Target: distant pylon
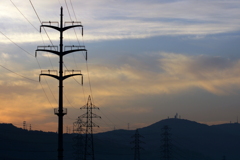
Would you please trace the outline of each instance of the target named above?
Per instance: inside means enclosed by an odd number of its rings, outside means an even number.
[[[85,147],[84,156],[84,160],[93,160],[95,159],[94,155],[94,151],[93,134],[93,127],[99,127],[99,126],[95,124],[92,120],[92,118],[101,118],[101,117],[93,113],[92,114],[92,109],[99,109],[99,108],[92,104],[91,98],[90,95],[89,95],[87,104],[80,108],[81,109],[85,109],[88,111],[79,118],[86,118],[86,123],[83,125],[86,127],[85,140]]]
[[[83,128],[82,129],[84,123],[80,117],[78,117],[77,121],[73,123],[73,133],[74,133],[77,135],[73,137],[74,145],[73,143],[74,154],[73,152],[75,159],[76,160],[83,160],[84,146],[83,135],[82,135],[84,131]]]
[[[171,134],[169,132],[170,128],[166,125],[162,128],[162,135],[161,133],[162,138],[161,153],[162,153],[161,160],[170,160],[171,156],[171,140],[170,138]]]
[[[26,130],[26,121],[23,121],[23,129]]]
[[[134,160],[140,160],[140,150],[144,148],[140,147],[140,143],[145,143],[140,140],[141,136],[142,138],[144,137],[140,135],[138,131],[138,129],[136,129],[136,131],[134,135],[131,137],[134,138],[134,141],[130,142],[135,144],[135,146],[131,149],[134,149]]]

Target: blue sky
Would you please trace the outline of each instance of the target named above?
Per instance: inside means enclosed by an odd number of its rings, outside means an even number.
[[[114,129],[126,129],[129,122],[131,130],[148,125],[168,117],[173,117],[177,112],[182,118],[208,124],[235,122],[239,113],[240,79],[239,69],[240,65],[239,46],[240,36],[240,5],[240,1],[210,0],[194,1],[186,0],[164,1],[136,1],[132,0],[128,1],[103,0],[99,1],[56,0],[49,1],[31,0],[41,21],[59,21],[60,6],[64,6],[64,21],[81,21],[84,27],[84,36],[82,37],[79,29],[64,32],[64,45],[85,45],[88,50],[88,63],[86,64],[82,53],[76,53],[63,57],[67,69],[80,69],[84,75],[84,87],[80,86],[73,78],[64,82],[64,88],[65,94],[64,105],[68,110],[68,114],[64,119],[64,126],[71,126],[77,117],[85,112],[78,109],[85,104],[87,95],[92,94],[96,106],[101,108],[96,113],[102,116],[102,120],[95,120],[101,127],[97,131],[104,131]],[[37,82],[28,80],[22,76],[38,81],[38,76],[43,69],[58,69],[58,57],[47,53],[38,53],[38,58],[33,57],[37,46],[51,44],[45,32],[38,33],[40,23],[29,1],[20,2],[15,0],[1,2],[0,25],[0,30],[4,35],[0,34],[0,64],[18,74],[10,72],[4,68],[0,68],[0,97],[1,101],[0,123],[12,123],[20,127],[23,120],[32,125],[32,129],[57,131],[57,118],[53,113],[53,108],[57,108],[58,87],[56,80],[49,78],[42,79],[41,84]],[[48,34],[54,45],[58,45],[59,35],[56,31],[46,29]],[[10,42],[5,36],[11,39],[14,43]],[[89,77],[92,90],[90,90]]]

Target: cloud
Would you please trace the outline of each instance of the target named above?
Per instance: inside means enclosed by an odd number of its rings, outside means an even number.
[[[238,20],[239,14],[238,10],[240,6],[239,2],[235,1],[191,1],[187,0],[163,2],[151,1],[125,1],[117,2],[109,0],[95,2],[97,1],[84,2],[72,1],[77,16],[84,26],[84,40],[88,41],[122,39],[134,39],[168,35],[194,35],[201,36],[213,34],[233,32],[239,31],[240,21]],[[15,42],[41,42],[42,39],[38,32],[24,19],[22,15],[18,13],[14,6],[10,3],[6,4],[10,9],[3,8],[4,14],[0,14],[0,19],[6,23],[0,25],[1,32],[3,32]],[[42,21],[59,21],[59,1],[44,3],[34,2],[37,11]],[[28,1],[23,3],[15,3],[34,26],[38,29],[40,25],[36,16],[29,2]],[[68,7],[70,11],[71,19],[69,16],[64,2],[63,4],[64,10],[64,21],[76,20],[70,4],[68,3]],[[58,40],[59,34],[55,31],[49,28],[48,33],[52,40]],[[64,35],[70,40],[75,40],[76,38],[75,32],[71,31]],[[79,39],[81,39],[81,32],[76,29]],[[47,35],[43,34],[44,41],[48,41]],[[0,41],[9,43],[8,40],[4,38]],[[79,12],[76,8],[82,8]],[[47,9],[51,6],[51,10]]]
[[[76,117],[80,114],[78,108],[86,103],[87,96],[93,94],[96,103],[104,109],[119,113],[119,117],[126,119],[134,114],[139,117],[133,120],[137,123],[151,123],[147,115],[151,116],[153,111],[159,119],[159,113],[163,117],[167,116],[163,113],[154,112],[157,107],[164,109],[169,108],[168,112],[175,112],[176,107],[174,96],[179,95],[180,99],[183,93],[197,91],[203,98],[205,94],[217,96],[215,105],[223,104],[217,98],[231,96],[238,93],[240,79],[238,73],[240,62],[235,54],[238,50],[237,45],[237,36],[229,33],[239,33],[239,9],[240,3],[236,1],[194,1],[186,0],[178,1],[174,0],[168,1],[146,0],[116,1],[111,0],[97,1],[78,1],[72,0],[78,20],[81,20],[84,27],[84,38],[82,39],[80,30],[76,30],[79,41],[88,41],[89,59],[88,65],[92,91],[88,83],[88,74],[83,57],[76,54],[64,57],[65,69],[81,68],[84,76],[84,87],[80,86],[76,81],[81,82],[80,76],[64,81],[64,93],[68,97],[64,97],[64,107],[69,108],[69,117]],[[33,122],[37,125],[41,123],[50,129],[57,124],[52,118],[53,114],[52,109],[58,106],[58,85],[56,80],[45,77],[41,77],[41,85],[37,82],[31,82],[20,76],[0,68],[1,108],[4,112],[1,113],[1,121],[18,123],[24,119]],[[19,74],[38,81],[38,77],[42,69],[58,69],[59,62],[55,55],[43,53],[38,53],[37,62],[34,57],[34,53],[38,45],[50,45],[48,37],[42,31],[42,37],[19,13],[10,2],[4,1],[1,6],[0,20],[5,23],[0,24],[0,30],[20,46],[28,51],[32,57],[14,45],[1,34],[1,41],[0,64]],[[64,1],[32,1],[42,21],[59,21],[60,3],[64,8],[64,20],[70,20]],[[38,29],[40,24],[29,2],[20,2],[14,1],[21,11],[33,24]],[[75,32],[71,30],[64,33],[64,45],[77,44]],[[59,45],[59,33],[49,29],[47,31],[54,45]],[[224,32],[224,36],[207,36]],[[184,102],[183,106],[191,106],[193,102]],[[143,121],[142,116],[146,114],[148,122]],[[201,100],[198,99],[198,108],[202,107]],[[72,119],[65,118],[68,124],[72,123]],[[73,11],[69,9],[73,19]],[[16,109],[20,112],[12,114]],[[233,58],[229,58],[228,54],[231,54]],[[40,113],[46,117],[39,117]],[[159,97],[164,97],[160,102]],[[186,95],[188,101],[190,95]],[[145,39],[147,37],[155,37]],[[107,40],[102,42],[99,40]]]
[[[214,94],[221,95],[233,93],[233,88],[239,88],[239,80],[240,76],[238,70],[240,62],[236,60],[230,60],[227,58],[221,57],[198,55],[200,56],[191,56],[182,54],[168,53],[160,53],[147,63],[144,60],[144,58],[138,59],[139,58],[128,57],[129,59],[123,62],[121,66],[110,66],[106,65],[102,66],[91,66],[91,71],[90,73],[93,85],[97,88],[96,92],[98,96],[127,96],[139,94],[170,94],[175,93],[192,88],[200,88]],[[157,59],[158,62],[154,61]]]
[[[226,96],[236,94],[240,86],[240,76],[238,72],[240,62],[238,59],[234,60],[221,56],[194,55],[160,52],[156,52],[137,55],[121,55],[120,59],[106,60],[108,61],[101,60],[102,64],[98,63],[89,63],[89,73],[94,95],[96,97],[97,106],[108,108],[115,102],[113,110],[120,114],[134,114],[137,116],[153,112],[154,108],[150,106],[146,107],[142,103],[138,98],[146,96],[149,97],[153,96],[174,95],[190,90],[200,89],[218,96]],[[36,82],[28,82],[23,78],[7,71],[1,75],[1,81],[0,85],[1,91],[0,95],[2,100],[2,116],[1,121],[17,123],[24,119],[32,123],[43,123],[50,128],[54,126],[56,122],[52,122],[52,117],[35,118],[34,114],[41,114],[47,116],[51,113],[53,108],[57,107],[58,87],[55,80],[46,78],[42,78],[42,86]],[[88,84],[88,72],[83,71],[85,82],[83,88],[72,78],[64,82],[64,92],[67,97],[64,97],[64,107],[69,108],[69,115],[76,118],[82,112],[78,109],[86,103],[82,93],[86,96],[91,94]],[[23,72],[24,68],[19,70],[21,74],[26,75],[30,74],[34,77],[38,77],[39,69],[35,69]],[[13,117],[10,113],[17,109],[19,113],[15,113]],[[2,55],[6,58],[13,58],[4,54]],[[27,112],[23,118],[21,114]],[[76,80],[81,80],[77,76]],[[131,100],[131,103],[125,104]],[[146,123],[141,121],[137,123]],[[45,90],[46,96],[43,90]],[[47,94],[48,100],[46,99]]]

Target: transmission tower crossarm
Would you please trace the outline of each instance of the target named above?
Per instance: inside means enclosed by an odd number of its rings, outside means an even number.
[[[44,27],[48,27],[59,31],[62,32],[63,28],[60,28],[56,26],[48,25],[41,25],[40,28],[40,34],[41,32],[41,28]]]
[[[40,74],[39,77],[39,82],[41,80],[40,77],[43,76],[49,76],[54,78],[58,80],[60,79],[60,77],[56,75],[50,74]]]
[[[83,75],[79,73],[77,74],[72,74],[66,75],[62,77],[62,80],[64,80],[70,77],[79,75],[83,77]],[[83,82],[83,81],[82,80],[82,82]]]
[[[100,118],[102,117],[95,114],[93,112],[90,117],[89,116],[86,112],[85,114],[84,114],[78,117],[83,118],[88,118],[86,117],[90,118]]]
[[[41,33],[41,28],[44,27],[48,27],[59,31],[62,32],[71,28],[78,27],[84,28],[83,27],[82,25],[74,25],[63,27],[63,28],[55,26],[49,25],[41,25],[40,27],[40,31]],[[83,29],[82,31],[82,36],[83,34]]]
[[[85,51],[87,55],[87,50],[85,49],[74,49],[76,50],[72,50],[64,51],[62,55],[65,55],[73,52],[84,51]]]
[[[92,118],[100,118],[101,120],[101,116],[96,115],[98,114],[92,113]]]
[[[81,125],[84,127],[99,127],[99,125],[95,124],[97,123],[92,122],[91,126],[88,126],[88,123],[86,122]],[[88,118],[86,117],[80,117],[83,118]]]
[[[81,25],[70,25],[72,26],[67,26],[62,29],[64,31],[68,29],[76,27],[80,27],[83,28],[83,26]],[[83,31],[82,34],[83,36]]]
[[[86,117],[91,118],[101,118],[101,116],[99,116],[94,113],[91,113],[93,114],[89,117],[90,116],[86,113],[82,115],[81,114],[80,118],[88,118]]]
[[[35,58],[37,54],[37,51],[48,52],[55,54],[59,56],[60,54],[60,52],[53,50],[42,49],[39,49],[35,50]]]
[[[40,74],[39,77],[39,82],[41,80],[40,77],[43,76],[49,76],[54,78],[58,80],[61,80],[59,79],[64,80],[70,77],[80,75],[82,76],[82,85],[83,83],[83,75],[81,74],[72,74],[64,76],[61,78],[59,76],[51,74]]]
[[[81,109],[88,109],[88,107],[89,106],[85,105],[80,108]],[[99,111],[99,107],[97,107],[94,105],[90,108],[94,109],[98,109]]]
[[[55,50],[43,49],[38,49],[36,50],[35,51],[35,57],[37,57],[37,52],[40,51],[45,52],[49,52],[57,55],[60,56],[60,52]],[[63,56],[74,52],[85,51],[86,53],[86,61],[87,59],[87,50],[85,49],[75,49],[73,50],[63,51],[61,55]]]

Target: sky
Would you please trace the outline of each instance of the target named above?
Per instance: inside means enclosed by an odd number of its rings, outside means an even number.
[[[59,32],[48,28],[39,32],[41,22],[59,22],[60,16],[60,7],[63,6],[64,22],[80,21],[84,28],[83,37],[80,28],[64,31],[64,46],[84,45],[88,52],[88,59],[86,63],[84,53],[78,52],[64,56],[64,70],[80,70],[84,78],[84,83],[81,87],[81,77],[70,78],[64,81],[64,108],[68,108],[68,114],[64,116],[64,132],[75,122],[78,117],[87,111],[79,108],[86,104],[88,96],[92,96],[92,103],[101,109],[93,111],[102,118],[93,120],[100,128],[94,128],[94,132],[103,132],[115,129],[134,129],[144,127],[167,118],[173,118],[178,112],[179,118],[186,119],[209,125],[236,122],[240,113],[240,26],[240,1],[236,0],[125,0],[118,1],[114,0],[90,0],[86,1],[78,0],[53,0],[49,1],[35,0],[27,1],[8,0],[0,2],[0,66],[0,123],[11,123],[19,127],[23,127],[23,121],[26,121],[27,127],[33,130],[57,131],[57,117],[53,111],[58,105],[58,83],[55,79],[42,76],[39,83],[39,75],[42,70],[58,70],[59,58],[51,53],[37,52],[37,58],[34,53],[38,46],[59,45]],[[72,23],[65,23],[66,26]]]

